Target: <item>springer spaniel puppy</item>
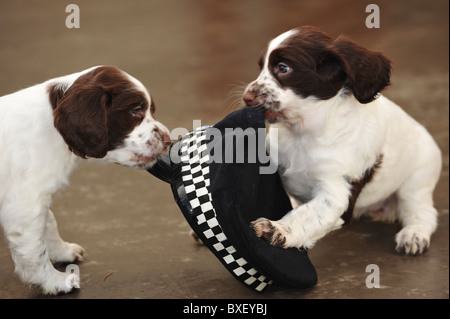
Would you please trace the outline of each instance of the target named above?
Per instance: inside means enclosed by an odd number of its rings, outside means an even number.
[[[258,61],[261,71],[257,79],[248,85],[242,98],[248,106],[262,106],[266,108],[265,118],[271,124],[267,142],[277,143],[279,172],[286,190],[299,205],[278,221],[261,218],[251,223],[256,235],[279,247],[311,247],[330,231],[340,228],[344,222],[367,213],[388,220],[398,219],[403,227],[395,237],[397,251],[409,255],[421,255],[429,246],[431,236],[437,225],[437,212],[433,205],[433,191],[440,175],[441,165],[441,153],[436,143],[426,129],[395,104],[379,93],[390,83],[390,61],[382,53],[371,51],[356,44],[341,36],[335,40],[315,27],[305,26],[288,31],[271,40]],[[278,130],[279,141],[269,139],[274,127]]]
[[[45,294],[66,293],[79,286],[79,278],[75,276],[66,284],[67,274],[58,271],[53,267],[52,262],[70,263],[82,259],[84,249],[79,245],[63,241],[58,233],[56,221],[50,209],[53,194],[68,182],[68,177],[80,159],[92,158],[145,170],[156,162],[156,157],[165,151],[170,142],[168,129],[152,117],[155,110],[154,102],[145,88],[139,81],[119,69],[109,66],[97,66],[84,71],[53,79],[0,98],[0,219],[15,265],[15,271],[24,282],[39,286]]]

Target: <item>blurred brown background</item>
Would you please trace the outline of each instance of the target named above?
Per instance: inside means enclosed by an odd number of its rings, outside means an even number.
[[[187,236],[188,226],[173,200],[168,185],[143,172],[114,165],[83,163],[73,175],[71,184],[55,197],[53,207],[63,239],[81,244],[86,250],[85,261],[80,264],[82,290],[61,298],[448,298],[448,217],[449,199],[448,158],[449,150],[448,47],[449,15],[447,0],[310,1],[272,0],[167,0],[163,1],[75,0],[81,11],[80,29],[66,29],[66,7],[70,2],[55,0],[26,1],[0,0],[0,96],[60,75],[72,73],[99,64],[114,65],[130,73],[146,85],[156,102],[156,117],[170,128],[183,127],[192,130],[192,119],[201,120],[203,124],[214,124],[239,105],[243,88],[258,75],[257,59],[262,49],[271,38],[291,28],[309,24],[319,26],[334,37],[343,34],[373,50],[384,51],[394,63],[392,84],[384,93],[425,126],[437,140],[443,152],[443,172],[434,196],[441,220],[429,251],[421,257],[405,257],[395,254],[393,238],[400,227],[362,220],[331,234],[317,244],[309,253],[319,275],[319,285],[307,290],[290,290],[275,286],[263,294],[257,294],[240,285],[205,247],[198,246]],[[14,267],[5,240],[0,240],[0,298],[21,298],[40,297],[39,293],[22,285],[13,273]],[[366,266],[373,263],[379,265],[381,272],[381,289],[369,289],[365,287]],[[382,26],[378,29],[366,29],[366,6],[375,2],[380,8]]]

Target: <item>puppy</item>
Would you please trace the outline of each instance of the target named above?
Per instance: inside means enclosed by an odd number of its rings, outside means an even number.
[[[54,269],[52,262],[70,263],[82,259],[84,250],[81,246],[63,241],[59,235],[54,215],[50,210],[53,194],[68,182],[69,175],[81,159],[92,158],[145,170],[156,162],[156,157],[165,151],[170,142],[168,129],[154,119],[155,105],[147,90],[139,81],[119,69],[109,66],[98,66],[76,73],[53,79],[0,98],[0,219],[15,265],[15,271],[23,282],[39,286],[45,294],[66,293],[79,286],[79,278],[73,275],[70,283],[66,283],[67,275]]]
[[[315,27],[305,26],[285,32],[271,41],[258,60],[261,71],[257,79],[248,85],[242,98],[248,106],[264,106],[267,110],[265,114],[266,119],[271,125],[267,140],[271,143],[277,142],[279,172],[286,190],[300,205],[278,221],[261,218],[251,223],[255,233],[275,246],[287,247],[311,247],[330,231],[340,228],[344,222],[367,213],[389,220],[399,220],[403,227],[395,237],[396,251],[414,256],[422,253],[430,246],[430,238],[437,225],[437,212],[433,205],[432,194],[439,177],[441,168],[441,154],[437,145],[426,129],[407,114],[398,106],[379,93],[390,83],[390,61],[381,53],[370,51],[341,36],[335,40]],[[270,130],[278,129],[279,141],[270,141]]]

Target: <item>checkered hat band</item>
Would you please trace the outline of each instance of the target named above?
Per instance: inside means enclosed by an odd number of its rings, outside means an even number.
[[[209,170],[206,134],[205,126],[192,132],[181,141],[181,174],[186,194],[194,213],[198,225],[198,229],[206,238],[211,245],[215,250],[216,255],[220,257],[241,282],[258,291],[262,291],[266,286],[272,284],[273,281],[261,274],[255,269],[242,257],[239,254],[227,238],[218,222],[215,210],[212,204],[212,198],[209,191],[210,181],[210,174]]]

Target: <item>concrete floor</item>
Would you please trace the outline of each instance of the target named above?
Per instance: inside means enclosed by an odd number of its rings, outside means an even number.
[[[236,107],[245,84],[254,79],[258,72],[256,60],[269,39],[285,30],[301,25],[310,24],[319,26],[334,36],[344,33],[357,42],[374,50],[384,51],[394,62],[392,85],[384,92],[430,130],[443,151],[443,171],[435,193],[435,201],[439,214],[439,227],[432,239],[431,248],[421,257],[406,257],[395,254],[393,238],[400,226],[360,220],[327,236],[310,251],[310,257],[318,272],[319,282],[315,287],[305,290],[293,290],[275,286],[261,294],[250,291],[233,278],[207,248],[195,244],[187,235],[189,228],[173,200],[168,185],[143,172],[114,165],[83,163],[73,174],[70,185],[55,196],[52,208],[59,224],[60,233],[65,240],[78,243],[86,249],[85,260],[79,264],[82,288],[75,293],[57,298],[449,298],[449,144],[448,1],[444,0],[377,0],[381,13],[381,29],[367,29],[364,23],[367,15],[364,1],[285,1],[253,0],[209,1],[205,0],[161,1],[77,0],[81,13],[81,29],[65,28],[65,3],[57,0],[27,1],[1,0],[0,5],[0,95],[58,76],[101,64],[115,65],[131,73],[147,86],[157,103],[156,117],[171,129],[182,127],[190,130],[195,119],[207,124],[214,124]],[[23,285],[13,273],[14,266],[5,240],[0,240],[0,298],[41,298],[38,292]],[[380,289],[368,289],[365,285],[367,264],[377,264],[380,268]]]

